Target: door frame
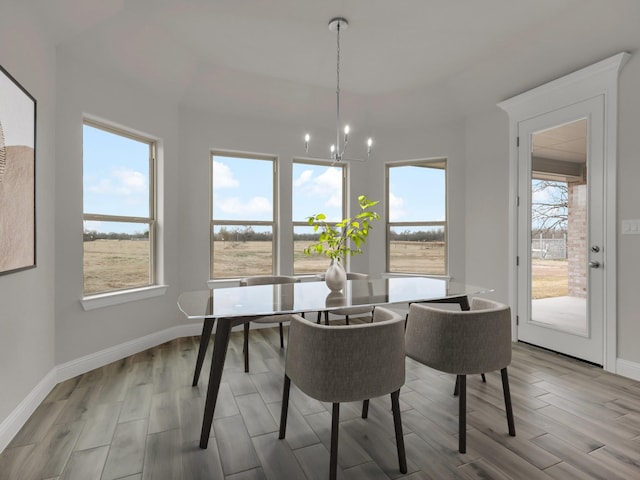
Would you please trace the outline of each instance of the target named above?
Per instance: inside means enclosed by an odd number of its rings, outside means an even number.
[[[616,196],[617,174],[617,133],[618,81],[619,73],[630,57],[628,53],[622,52],[585,68],[498,103],[498,107],[506,111],[509,118],[509,299],[512,310],[512,340],[517,341],[518,281],[518,260],[517,256],[518,224],[518,140],[519,122],[601,95],[604,99],[604,226],[604,242],[603,261],[605,266],[604,275],[603,309],[604,313],[603,340],[603,369],[616,374],[617,369],[617,305],[616,300],[617,284],[617,203]]]

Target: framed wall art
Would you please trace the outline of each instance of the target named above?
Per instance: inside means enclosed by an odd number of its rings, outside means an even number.
[[[35,182],[36,100],[0,65],[0,275],[36,267]]]

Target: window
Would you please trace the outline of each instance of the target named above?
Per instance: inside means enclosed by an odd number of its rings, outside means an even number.
[[[210,271],[213,279],[275,274],[276,257],[275,226],[276,210],[274,206],[276,187],[275,158],[265,156],[224,152],[211,152],[212,174],[211,242]]]
[[[307,223],[307,217],[320,213],[326,214],[328,222],[337,223],[345,217],[344,197],[346,177],[346,172],[343,165],[331,165],[319,162],[295,160],[293,164],[292,211],[294,247],[293,257],[294,274],[303,274],[325,272],[328,262],[327,257],[316,255],[308,256],[304,255],[303,250],[311,241],[317,241],[318,236]]]
[[[84,296],[148,286],[155,284],[154,261],[155,207],[154,189],[156,144],[152,140],[112,127],[85,120],[83,127],[83,230],[84,234],[83,249]]]
[[[387,271],[395,273],[405,273],[439,275],[447,275],[446,159],[415,161],[387,165]]]

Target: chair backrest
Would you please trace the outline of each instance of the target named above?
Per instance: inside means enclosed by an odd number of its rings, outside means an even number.
[[[344,402],[357,401],[384,395],[398,390],[405,381],[404,317],[389,311],[389,319],[381,322],[341,326],[330,326],[312,323],[294,315],[291,321],[285,367],[285,372],[298,388],[313,398],[327,402]]]
[[[376,307],[373,312],[372,322],[376,323],[394,319],[401,315],[387,308],[381,307]]]
[[[269,275],[262,276],[253,276],[240,279],[240,286],[260,285],[279,284],[296,283],[301,282],[299,278],[291,276],[275,275],[277,276]]]
[[[512,347],[511,332],[511,318],[510,307],[490,300],[475,298],[471,302],[472,309],[468,311],[455,311],[439,309],[433,306],[419,303],[411,304],[406,327],[406,351],[408,356],[428,366],[444,372],[456,374],[467,374],[482,373],[502,369],[510,364]]]
[[[351,272],[347,272],[347,280],[366,280],[368,279],[368,275],[363,273]]]
[[[347,280],[367,280],[368,278],[368,274],[363,273],[351,272],[346,272]],[[325,278],[325,273],[322,273],[317,276],[322,280],[326,279]]]

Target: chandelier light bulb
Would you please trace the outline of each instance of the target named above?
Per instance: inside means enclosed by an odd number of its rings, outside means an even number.
[[[349,125],[346,125],[344,129],[344,134],[347,135],[349,134],[350,130],[350,129]]]
[[[333,143],[330,147],[330,150],[332,154],[335,152],[335,146]]]
[[[310,140],[310,136],[309,134],[305,134],[305,137],[304,138],[306,143],[308,143]]]

